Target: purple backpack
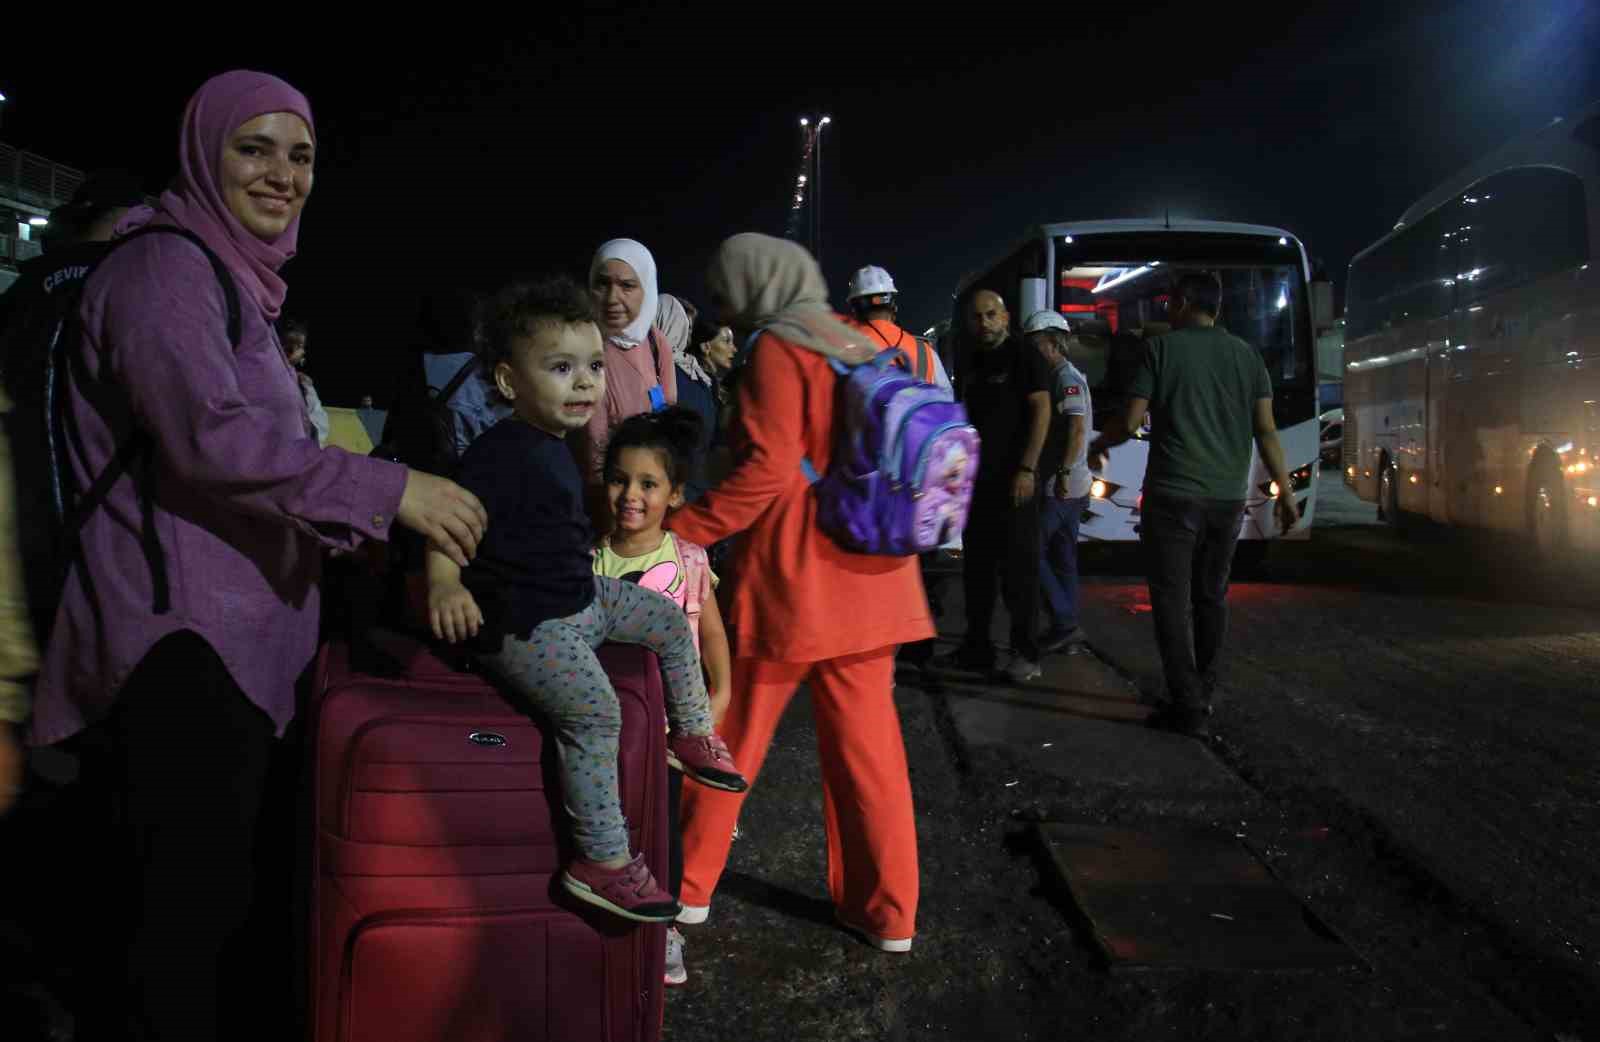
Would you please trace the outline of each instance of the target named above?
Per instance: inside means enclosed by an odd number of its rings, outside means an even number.
[[[966,525],[979,459],[980,440],[963,407],[944,389],[921,381],[891,363],[900,353],[889,349],[867,363],[853,368],[830,360],[840,379],[833,459],[827,475],[819,477],[810,459],[802,459],[802,470],[816,490],[821,528],[843,548],[861,553],[906,556],[933,550],[960,534]]]

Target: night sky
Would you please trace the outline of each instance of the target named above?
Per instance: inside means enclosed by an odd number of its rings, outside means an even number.
[[[663,290],[703,300],[702,270],[717,241],[740,230],[782,233],[800,153],[799,114],[826,111],[834,118],[824,137],[824,264],[838,306],[850,271],[866,262],[887,266],[902,288],[902,323],[919,330],[946,315],[955,282],[1040,221],[1162,214],[1271,223],[1297,233],[1340,283],[1351,255],[1387,231],[1408,205],[1446,176],[1512,137],[1600,97],[1600,0],[1507,0],[1374,4],[1354,0],[1336,5],[1215,5],[1061,4],[940,21],[918,8],[749,5],[726,17],[663,3],[641,13],[613,6],[521,27],[482,19],[457,29],[419,23],[365,32],[324,30],[314,7],[260,12],[261,28],[217,30],[208,45],[149,44],[143,32],[107,31],[107,45],[48,39],[18,63],[19,37],[0,63],[0,140],[77,167],[129,166],[159,188],[175,167],[177,122],[188,94],[210,74],[238,66],[276,72],[309,94],[318,120],[317,182],[306,211],[286,309],[313,322],[310,368],[326,401],[347,405],[366,392],[386,402],[400,354],[413,342],[418,296],[432,285],[488,286],[511,273],[564,269],[582,275],[594,246],[615,235],[640,239],[657,255]]]

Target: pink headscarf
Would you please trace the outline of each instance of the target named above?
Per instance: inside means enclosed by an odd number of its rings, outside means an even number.
[[[197,234],[222,261],[235,278],[241,297],[253,299],[270,322],[278,317],[288,288],[277,272],[296,253],[299,219],[298,215],[277,238],[267,243],[249,232],[229,210],[221,192],[220,163],[228,138],[243,124],[266,113],[289,112],[302,118],[315,140],[315,128],[308,100],[297,90],[276,76],[238,69],[213,77],[200,87],[187,104],[181,131],[179,173],[169,189],[161,195],[157,209],[137,208],[118,224],[118,235],[151,221],[178,225]]]

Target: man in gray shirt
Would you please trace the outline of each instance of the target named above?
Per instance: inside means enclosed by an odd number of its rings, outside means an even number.
[[[1171,290],[1169,312],[1174,332],[1151,340],[1130,386],[1127,413],[1111,420],[1088,454],[1093,469],[1103,466],[1107,450],[1128,440],[1150,414],[1153,430],[1141,505],[1140,538],[1146,552],[1150,600],[1170,703],[1149,720],[1152,726],[1202,738],[1207,737],[1227,616],[1226,599],[1233,555],[1239,533],[1252,460],[1252,442],[1279,489],[1275,514],[1285,533],[1299,521],[1299,512],[1275,424],[1270,379],[1258,351],[1217,324],[1223,288],[1215,275],[1192,271],[1178,279]]]
[[[1079,526],[1090,497],[1092,478],[1087,460],[1088,438],[1092,415],[1091,392],[1086,378],[1069,360],[1071,333],[1069,324],[1060,314],[1042,309],[1029,316],[1022,327],[1029,347],[1039,352],[1053,370],[1051,429],[1041,456],[1041,474],[1044,484],[1040,521],[1041,557],[1040,582],[1052,624],[1039,641],[1041,654],[1057,652],[1084,642],[1085,636],[1079,624],[1077,544]]]

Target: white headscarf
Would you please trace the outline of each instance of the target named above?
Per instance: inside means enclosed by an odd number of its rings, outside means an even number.
[[[626,350],[645,342],[658,310],[657,270],[653,257],[645,246],[632,239],[620,238],[605,242],[595,253],[589,275],[591,288],[598,272],[608,260],[622,260],[634,270],[644,291],[644,296],[637,316],[621,333],[608,335],[609,341]]]
[[[692,325],[681,302],[672,295],[662,294],[655,324],[671,347],[675,364],[681,372],[698,382],[709,387],[713,385],[712,379],[694,356],[688,353],[692,329]]]

